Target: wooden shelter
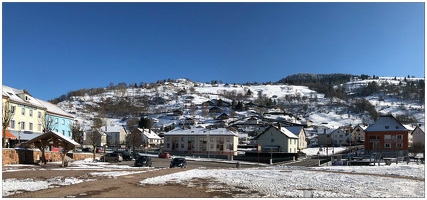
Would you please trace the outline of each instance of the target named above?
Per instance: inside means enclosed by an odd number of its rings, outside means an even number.
[[[46,146],[62,147],[61,155],[62,161],[62,167],[64,167],[65,163],[65,157],[67,153],[68,152],[76,147],[80,147],[80,144],[69,138],[61,134],[56,132],[50,131],[34,138],[28,141],[26,145],[28,146],[32,146],[39,149],[42,153],[41,163],[42,163],[46,164],[45,151]]]

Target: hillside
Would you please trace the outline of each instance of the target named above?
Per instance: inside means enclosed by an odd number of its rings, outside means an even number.
[[[402,90],[404,86],[413,84],[409,81],[403,85],[401,80],[393,80],[396,78],[377,77],[377,79],[354,80],[333,86],[333,91],[343,90],[346,96],[338,99],[339,95],[319,93],[308,86],[300,86],[281,83],[261,84],[248,84],[242,85],[222,83],[205,83],[195,82],[185,79],[169,80],[137,87],[136,84],[120,84],[104,88],[85,89],[69,93],[67,99],[57,103],[62,109],[74,115],[76,119],[88,129],[93,123],[93,119],[99,117],[107,120],[108,125],[119,124],[125,125],[126,121],[121,119],[139,118],[145,116],[156,119],[154,127],[158,128],[179,124],[186,118],[191,117],[202,123],[210,124],[219,114],[210,114],[206,110],[213,106],[202,106],[203,102],[211,101],[234,120],[255,115],[267,118],[284,120],[299,124],[310,121],[315,125],[329,126],[331,128],[350,124],[373,123],[374,117],[383,114],[392,114],[405,121],[424,124],[425,119],[424,96],[420,99],[414,95],[409,98],[404,98],[391,90],[389,86],[394,85]],[[356,95],[373,84],[374,81],[377,88],[369,95]],[[253,103],[259,106],[248,110],[237,107],[240,103]],[[176,110],[184,111],[181,117],[171,117],[169,114]],[[380,88],[386,84],[388,90]],[[416,81],[425,79],[416,79]]]

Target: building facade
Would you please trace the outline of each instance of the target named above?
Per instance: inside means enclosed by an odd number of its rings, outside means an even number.
[[[230,129],[224,128],[211,129],[202,127],[190,127],[189,129],[177,128],[171,131],[164,134],[164,151],[187,154],[230,155],[237,155],[238,135],[237,133]]]
[[[386,115],[384,116],[380,116],[374,124],[368,126],[365,131],[365,140],[364,145],[365,151],[372,153],[373,152],[378,152],[384,155],[395,156],[396,154],[400,156],[404,155],[408,152],[409,134],[408,129],[397,120],[391,115]]]
[[[278,127],[271,125],[259,135],[254,138],[261,147],[262,151],[267,152],[274,152],[293,153],[297,153],[298,149],[298,136],[294,135],[294,134],[284,127],[278,126]]]

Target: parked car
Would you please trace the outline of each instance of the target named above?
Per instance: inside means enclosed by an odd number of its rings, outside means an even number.
[[[123,160],[123,158],[120,153],[109,153],[105,154],[105,159],[104,156],[101,156],[100,161],[103,162],[105,161],[108,162],[112,161],[117,162],[122,162]]]
[[[84,148],[83,147],[82,152],[92,152],[91,148],[86,147],[88,148]]]
[[[135,159],[134,164],[135,167],[140,166],[145,167],[143,166],[150,167],[152,166],[152,162],[151,157],[147,156],[139,156],[139,157]]]
[[[187,167],[186,159],[184,158],[175,158],[171,161],[170,166],[170,168],[178,167],[185,168]]]
[[[171,157],[169,153],[167,152],[163,152],[159,154],[158,157],[161,158],[170,158]]]

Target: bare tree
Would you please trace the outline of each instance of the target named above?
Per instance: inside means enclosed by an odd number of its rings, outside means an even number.
[[[53,121],[52,118],[47,118],[47,115],[42,115],[38,120],[42,127],[42,132],[45,133],[51,132],[57,128],[58,124]],[[46,162],[45,150],[48,146],[50,144],[46,142],[42,142],[39,148],[42,153],[41,162],[42,163],[45,165],[46,165],[47,161]]]
[[[77,121],[75,121],[75,122],[69,125],[69,127],[71,131],[72,135],[72,139],[77,142],[81,144],[82,144],[83,136],[83,132],[82,125]],[[74,151],[75,153],[75,148]]]
[[[10,104],[10,102],[11,101],[7,100],[3,103],[2,112],[2,127],[3,137],[3,141],[2,143],[4,148],[6,145],[6,132],[10,124],[10,122],[13,117],[15,113],[15,110],[13,110]]]
[[[92,130],[86,133],[86,135],[87,139],[93,148],[93,161],[97,160],[96,159],[96,148],[101,141],[101,135],[102,137],[100,130],[97,128],[92,128]]]
[[[143,141],[142,134],[136,129],[132,131],[131,132],[131,133],[126,136],[126,144],[133,148],[131,149],[134,151],[135,151],[135,147],[138,147],[142,145],[143,144],[142,139]]]

